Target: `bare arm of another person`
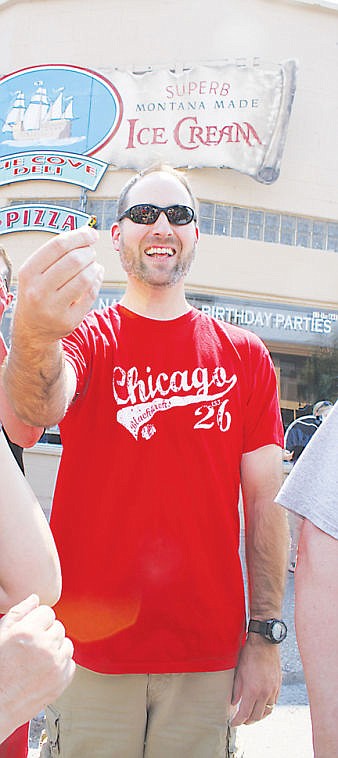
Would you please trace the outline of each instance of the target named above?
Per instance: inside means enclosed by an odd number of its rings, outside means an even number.
[[[58,697],[71,681],[75,670],[75,664],[72,658],[73,652],[72,642],[66,637],[63,625],[56,620],[53,610],[47,606],[39,606],[39,598],[35,595],[31,595],[19,604],[12,608],[0,622],[0,744],[19,726],[26,722],[49,703]]]
[[[12,342],[3,378],[5,387],[17,415],[28,424],[47,426],[57,423],[62,419],[75,392],[75,375],[73,369],[64,360],[61,339],[68,334],[81,322],[96,298],[103,278],[103,267],[96,262],[96,254],[93,245],[99,236],[95,229],[85,226],[77,230],[55,236],[30,256],[19,271],[17,302],[13,318]]]
[[[6,613],[11,606],[33,592],[38,594],[43,602],[53,605],[59,598],[61,591],[61,574],[59,561],[53,538],[46,518],[33,492],[18,466],[11,452],[2,432],[0,432],[0,479],[1,483],[0,494],[0,613]]]
[[[337,693],[338,671],[338,540],[322,531],[305,518],[301,531],[295,579],[295,612],[296,632],[308,690],[310,704],[315,758],[325,758],[338,755],[338,697]]]
[[[277,508],[273,501],[280,486],[282,475],[282,451],[277,445],[268,445],[242,456],[241,477],[245,522],[245,537],[250,617],[259,620],[281,617],[285,583],[288,546],[288,531],[286,515],[282,508]],[[272,711],[265,708],[267,704],[272,705],[276,702],[281,684],[281,670],[279,646],[267,641],[258,634],[250,633],[241,652],[235,675],[232,704],[239,704],[239,709],[232,722],[233,726],[256,721],[268,715]]]
[[[38,440],[43,432],[43,427],[37,427],[28,425],[21,421],[16,415],[10,402],[2,382],[2,371],[0,368],[0,420],[4,427],[11,441],[22,447],[27,448],[33,446]],[[7,347],[0,332],[0,367],[1,367],[7,355]]]

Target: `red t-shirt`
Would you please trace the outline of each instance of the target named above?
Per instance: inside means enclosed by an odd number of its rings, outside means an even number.
[[[267,350],[258,337],[237,327],[217,322],[194,308],[180,318],[167,321],[148,319],[119,306],[90,314],[64,343],[65,351],[77,374],[77,395],[61,426],[63,449],[51,520],[62,564],[63,594],[56,610],[75,644],[77,663],[103,673],[147,673],[220,670],[235,667],[245,627],[244,593],[239,553],[239,523],[238,506],[241,454],[272,443],[283,446],[283,433],[276,391],[276,376]]]

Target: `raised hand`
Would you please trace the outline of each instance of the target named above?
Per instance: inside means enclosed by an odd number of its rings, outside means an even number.
[[[94,244],[98,239],[98,231],[85,225],[80,229],[55,236],[42,246],[25,261],[18,274],[18,293],[14,319],[14,330],[25,323],[25,329],[32,332],[32,336],[50,342],[61,338],[72,331],[81,321],[92,305],[99,291],[103,276],[103,267],[97,263]]]

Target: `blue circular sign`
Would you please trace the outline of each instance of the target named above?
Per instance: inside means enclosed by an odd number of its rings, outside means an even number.
[[[114,85],[106,78],[89,69],[68,65],[51,64],[26,68],[6,75],[0,79],[0,157],[34,149],[49,149],[92,155],[97,152],[116,134],[121,122],[123,110],[122,99]]]

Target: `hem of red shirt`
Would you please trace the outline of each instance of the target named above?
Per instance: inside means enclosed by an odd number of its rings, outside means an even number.
[[[238,659],[238,653],[225,658],[219,659],[197,659],[193,661],[160,661],[114,664],[106,662],[105,665],[101,662],[90,660],[85,656],[81,655],[75,655],[75,659],[76,663],[83,667],[96,673],[117,675],[130,674],[158,674],[181,673],[206,672],[229,670],[236,667]]]

